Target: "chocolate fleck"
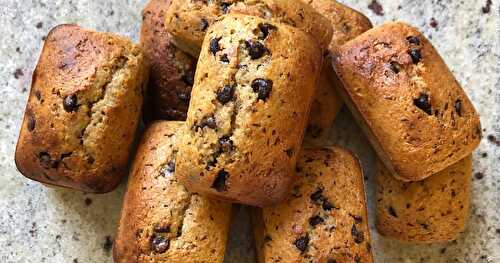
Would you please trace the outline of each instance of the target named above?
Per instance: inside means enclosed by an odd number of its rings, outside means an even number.
[[[480,180],[484,178],[484,173],[480,172],[478,172],[474,174],[474,177],[478,180]]]

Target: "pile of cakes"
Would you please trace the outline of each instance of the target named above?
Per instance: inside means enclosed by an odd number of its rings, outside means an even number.
[[[377,229],[382,235],[410,242],[437,242],[455,239],[463,231],[468,216],[471,172],[471,154],[481,139],[480,120],[471,102],[433,46],[417,29],[403,23],[393,22],[373,28],[369,20],[360,13],[332,0],[151,0],[144,10],[140,45],[114,34],[91,31],[75,25],[59,25],[48,34],[33,77],[32,86],[16,151],[16,164],[22,175],[47,185],[64,187],[86,192],[101,193],[112,191],[128,173],[129,181],[114,247],[115,262],[223,262],[233,203],[251,205],[258,262],[373,262],[362,168],[356,156],[348,150],[326,144],[326,138],[342,103],[346,104],[369,139],[380,160],[377,177]],[[133,151],[134,139],[141,137],[137,152]],[[147,125],[145,130],[138,129],[142,120]]]

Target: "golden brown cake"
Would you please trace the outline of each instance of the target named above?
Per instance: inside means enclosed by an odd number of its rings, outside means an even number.
[[[141,44],[145,54],[151,65],[151,69],[145,106],[145,120],[150,121],[159,119],[174,120],[185,120],[189,102],[191,90],[194,80],[194,73],[196,66],[196,60],[180,50],[171,43],[171,36],[166,30],[164,26],[165,14],[170,6],[171,0],[150,0],[142,12],[143,18],[141,30]]]
[[[172,4],[167,13],[165,25],[167,29],[173,36],[173,40],[178,47],[191,54],[197,56],[206,33],[209,27],[221,16],[227,14],[243,14],[261,17],[274,22],[285,23],[292,26],[297,27],[313,36],[319,42],[321,47],[327,48],[332,37],[332,29],[327,19],[317,13],[309,6],[301,1],[277,0],[215,0],[211,1],[199,0],[172,0]]]
[[[343,83],[340,91],[349,107],[367,135],[379,156],[391,174],[404,181],[419,181],[439,172],[469,155],[478,145],[481,138],[481,127],[479,118],[472,104],[463,90],[433,46],[417,29],[402,23],[392,22],[368,31],[355,39],[340,47],[334,56],[335,69]]]
[[[332,67],[330,59],[326,59],[324,64],[319,85],[318,85],[310,116],[306,137],[307,142],[321,145],[328,135],[333,123],[343,104],[339,96],[336,91],[336,86],[342,85],[338,79]],[[359,12],[348,7],[334,0],[303,0],[310,5],[319,13],[329,20],[333,30],[333,36],[328,49],[328,53],[334,50],[339,46],[372,28],[372,25],[368,18]]]
[[[120,263],[172,262],[223,262],[231,213],[231,204],[210,200],[189,192],[175,179],[175,156],[177,150],[175,144],[183,123],[162,121],[152,124],[146,131],[139,146],[132,168],[125,196],[118,229],[114,244],[113,254],[115,262]]]
[[[134,45],[130,40],[113,34],[90,31],[74,25],[60,25],[51,30],[47,38],[32,78],[32,85],[16,150],[15,159],[17,167],[21,173],[27,177],[49,185],[60,186],[88,192],[103,193],[113,190],[127,172],[127,166],[133,140],[142,110],[143,98],[148,72],[144,56],[138,46]]]
[[[417,182],[403,182],[396,179],[380,164],[377,176],[377,229],[382,235],[408,242],[438,242],[454,240],[464,231],[469,214],[470,189],[472,169],[472,158],[470,154],[464,159],[440,172],[424,180]]]
[[[358,159],[346,150],[336,147],[319,149],[304,149],[301,153],[297,166],[298,178],[294,185],[292,192],[284,203],[277,205],[254,210],[252,216],[258,259],[259,263],[270,262],[282,263],[295,262],[373,262],[371,248],[362,171]]]
[[[185,129],[180,143],[177,161],[177,174],[179,179],[189,190],[220,199],[257,206],[264,206],[279,202],[286,196],[292,183],[297,153],[300,148],[315,87],[320,73],[322,62],[321,50],[310,36],[295,28],[256,17],[241,15],[229,15],[209,28],[199,60]]]

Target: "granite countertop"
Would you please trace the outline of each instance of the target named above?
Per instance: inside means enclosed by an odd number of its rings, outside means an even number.
[[[137,41],[141,18],[140,11],[147,0],[111,0],[107,1],[89,0],[70,1],[54,0],[0,0],[0,84],[0,237],[0,262],[112,262],[112,244],[124,190],[124,183],[114,192],[103,195],[93,195],[58,189],[50,189],[27,179],[17,172],[13,159],[15,146],[29,89],[31,75],[47,32],[54,26],[61,23],[77,23],[85,27],[118,33],[132,38]],[[380,237],[372,226],[373,247],[377,262],[500,262],[500,2],[496,0],[461,1],[443,0],[342,0],[365,13],[376,24],[392,20],[406,21],[421,29],[437,48],[470,97],[480,114],[484,131],[484,137],[479,148],[474,152],[474,171],[470,220],[466,232],[456,241],[444,244],[426,245],[416,245],[404,244]],[[374,209],[373,171],[374,155],[365,138],[353,121],[349,112],[344,108],[336,122],[330,143],[341,144],[355,151],[361,158],[366,175],[369,209],[372,216]],[[232,226],[231,240],[226,257],[226,262],[254,262],[246,207],[242,207]]]

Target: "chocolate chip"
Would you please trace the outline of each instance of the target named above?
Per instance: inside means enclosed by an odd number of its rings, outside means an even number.
[[[429,229],[429,225],[428,225],[424,223],[420,223],[420,225],[423,229],[428,230]]]
[[[226,63],[230,63],[230,61],[227,54],[223,54],[220,59],[221,62]]]
[[[325,199],[326,200],[323,200],[322,208],[327,211],[329,211],[334,208],[335,208],[329,201]]]
[[[154,234],[151,238],[150,245],[152,250],[156,253],[162,253],[166,252],[169,248],[169,241],[167,238],[160,235],[158,235]]]
[[[171,161],[169,161],[166,166],[166,171],[170,173],[176,172],[175,171],[175,162]]]
[[[258,27],[260,31],[259,35],[259,39],[261,39],[262,40],[267,38],[271,30],[272,31],[273,31],[277,29],[275,26],[268,23],[260,23],[258,26]]]
[[[389,206],[388,211],[390,215],[396,218],[398,217],[396,212],[394,208],[391,206]]]
[[[206,31],[209,26],[209,25],[208,21],[204,18],[203,17],[200,21],[200,28],[202,31]]]
[[[309,241],[309,237],[307,235],[305,236],[300,237],[294,241],[294,244],[297,248],[299,250],[302,252],[305,252],[307,250]]]
[[[319,224],[324,222],[324,219],[318,215],[314,216],[309,219],[309,224],[314,227]]]
[[[286,150],[285,151],[285,152],[290,159],[293,155],[294,153],[294,150],[292,149],[288,149]]]
[[[224,2],[220,4],[220,8],[223,13],[226,14],[228,13],[230,5],[232,4]]]
[[[223,85],[225,86],[218,90],[217,95],[217,99],[221,104],[225,104],[232,100],[232,99],[234,95],[234,87],[229,85]]]
[[[221,149],[222,152],[230,152],[233,148],[233,142],[228,136],[224,136],[219,139],[219,142]]]
[[[268,53],[268,50],[264,45],[257,41],[249,40],[245,42],[245,44],[246,48],[250,56],[253,60],[261,58],[264,54]]]
[[[196,132],[199,128],[202,129],[205,127],[212,128],[210,129],[215,129],[217,127],[215,118],[212,116],[208,117],[203,118],[200,123],[196,128]]]
[[[323,200],[323,194],[322,196],[323,191],[324,190],[320,188],[316,188],[318,189],[313,193],[310,195],[310,199],[315,202],[317,202]]]
[[[156,224],[154,227],[154,232],[159,233],[169,233],[171,232],[170,225],[164,225]]]
[[[420,49],[412,49],[409,51],[409,55],[411,56],[412,61],[414,64],[418,64],[420,61],[422,57]]]
[[[258,79],[253,80],[251,86],[254,92],[258,93],[258,99],[265,101],[269,97],[272,90],[273,82],[270,80],[258,78]]]
[[[90,206],[92,203],[93,202],[91,198],[86,198],[84,201],[84,202],[86,206]]]
[[[457,114],[461,117],[462,115],[462,110],[461,112],[462,106],[461,108],[462,104],[462,103],[460,99],[459,99],[455,101],[454,107]]]
[[[66,96],[63,100],[63,107],[66,112],[73,112],[77,110],[78,108],[77,100],[77,96],[74,94]]]
[[[329,259],[328,258],[327,263],[336,263],[338,262],[334,259]]]
[[[221,37],[217,38],[214,38],[210,40],[209,47],[210,52],[215,56],[215,54],[219,51],[220,51],[219,41],[221,40]]]
[[[36,120],[34,116],[30,114],[28,116],[28,120],[27,127],[29,132],[30,130],[30,132],[34,130],[36,125]]]
[[[227,190],[227,188],[226,181],[230,174],[223,170],[220,170],[217,175],[211,187],[212,188],[213,188],[218,192],[228,191]]]
[[[401,65],[398,63],[394,61],[391,61],[390,63],[390,67],[393,72],[397,74],[401,71]]]
[[[418,98],[414,99],[413,101],[415,106],[427,113],[429,115],[433,114],[432,113],[432,109],[428,95],[424,93],[421,93]]]
[[[363,242],[364,240],[364,235],[362,231],[360,231],[357,229],[355,224],[353,224],[351,231],[352,236],[354,240],[354,242],[358,244]]]
[[[421,45],[420,44],[420,39],[418,37],[414,36],[409,36],[408,38],[407,36],[407,41],[411,44]]]
[[[190,71],[186,71],[181,77],[182,81],[187,85],[189,86],[193,86],[194,82],[194,72]]]

